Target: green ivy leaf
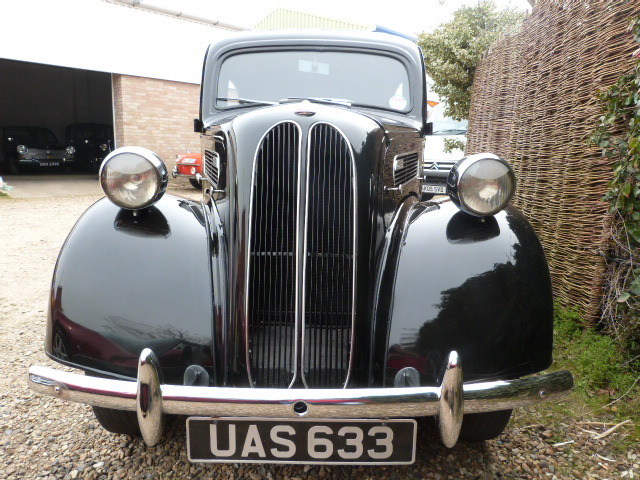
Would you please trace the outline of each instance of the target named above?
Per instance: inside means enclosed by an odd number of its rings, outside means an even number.
[[[640,295],[640,279],[635,279],[630,285],[629,287],[629,291],[634,295]]]
[[[635,223],[631,224],[627,223],[626,225],[628,233],[631,237],[636,243],[640,244],[640,227],[636,224]]]
[[[630,295],[628,292],[624,292],[618,297],[617,302],[619,303],[623,303],[627,301],[630,297]]]

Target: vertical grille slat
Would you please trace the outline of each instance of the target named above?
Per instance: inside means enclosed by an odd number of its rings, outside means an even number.
[[[299,126],[291,121],[275,125],[264,137],[256,153],[252,182],[247,275],[247,317],[248,367],[253,386],[286,388],[300,381],[309,388],[342,387],[348,382],[351,358],[351,341],[354,317],[356,238],[355,213],[355,169],[353,156],[345,138],[335,127],[322,123],[315,124],[309,130],[306,156],[300,149],[302,136]]]
[[[303,375],[307,386],[311,388],[344,386],[348,379],[353,319],[355,252],[355,203],[353,159],[345,139],[337,129],[327,124],[317,124],[310,130],[307,172],[307,202],[306,207],[305,290],[303,327],[304,341]]]

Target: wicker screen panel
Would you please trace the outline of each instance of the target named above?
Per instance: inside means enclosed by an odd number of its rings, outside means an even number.
[[[612,174],[610,164],[588,140],[601,113],[595,92],[609,86],[633,66],[631,54],[636,46],[628,31],[631,18],[638,10],[638,6],[626,0],[538,0],[520,32],[500,38],[477,67],[471,104],[467,153],[490,151],[512,162],[518,180],[515,203],[527,216],[540,236],[551,270],[556,298],[565,306],[579,305],[592,325],[599,318],[602,284],[606,266],[601,251],[607,251],[603,225],[607,220],[607,204],[601,200]]]

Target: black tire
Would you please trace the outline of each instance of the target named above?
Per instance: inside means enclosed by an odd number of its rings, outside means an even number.
[[[136,412],[119,410],[93,406],[93,411],[96,418],[102,427],[111,433],[131,435],[132,436],[137,437],[141,436],[140,430],[138,424],[137,416]]]
[[[189,178],[189,181],[193,187],[197,189],[201,189],[202,188],[201,184],[198,180],[191,178]]]
[[[421,193],[421,201],[428,201],[434,198],[435,194],[425,193]]]
[[[501,435],[508,423],[512,413],[512,409],[506,410],[483,413],[471,414],[465,414],[463,420],[460,436],[460,439],[471,442],[476,442],[493,439]]]
[[[52,352],[55,357],[62,360],[66,361],[70,361],[70,349],[68,339],[66,334],[60,326],[56,326],[54,329],[52,345]]]
[[[17,161],[10,161],[9,164],[9,173],[13,175],[19,175],[21,172],[19,167]]]

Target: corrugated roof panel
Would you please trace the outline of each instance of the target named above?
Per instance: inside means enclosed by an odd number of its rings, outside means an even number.
[[[348,22],[332,18],[303,12],[290,10],[282,8],[278,8],[271,13],[261,21],[255,25],[255,29],[330,29],[371,31],[376,27],[371,25]]]

